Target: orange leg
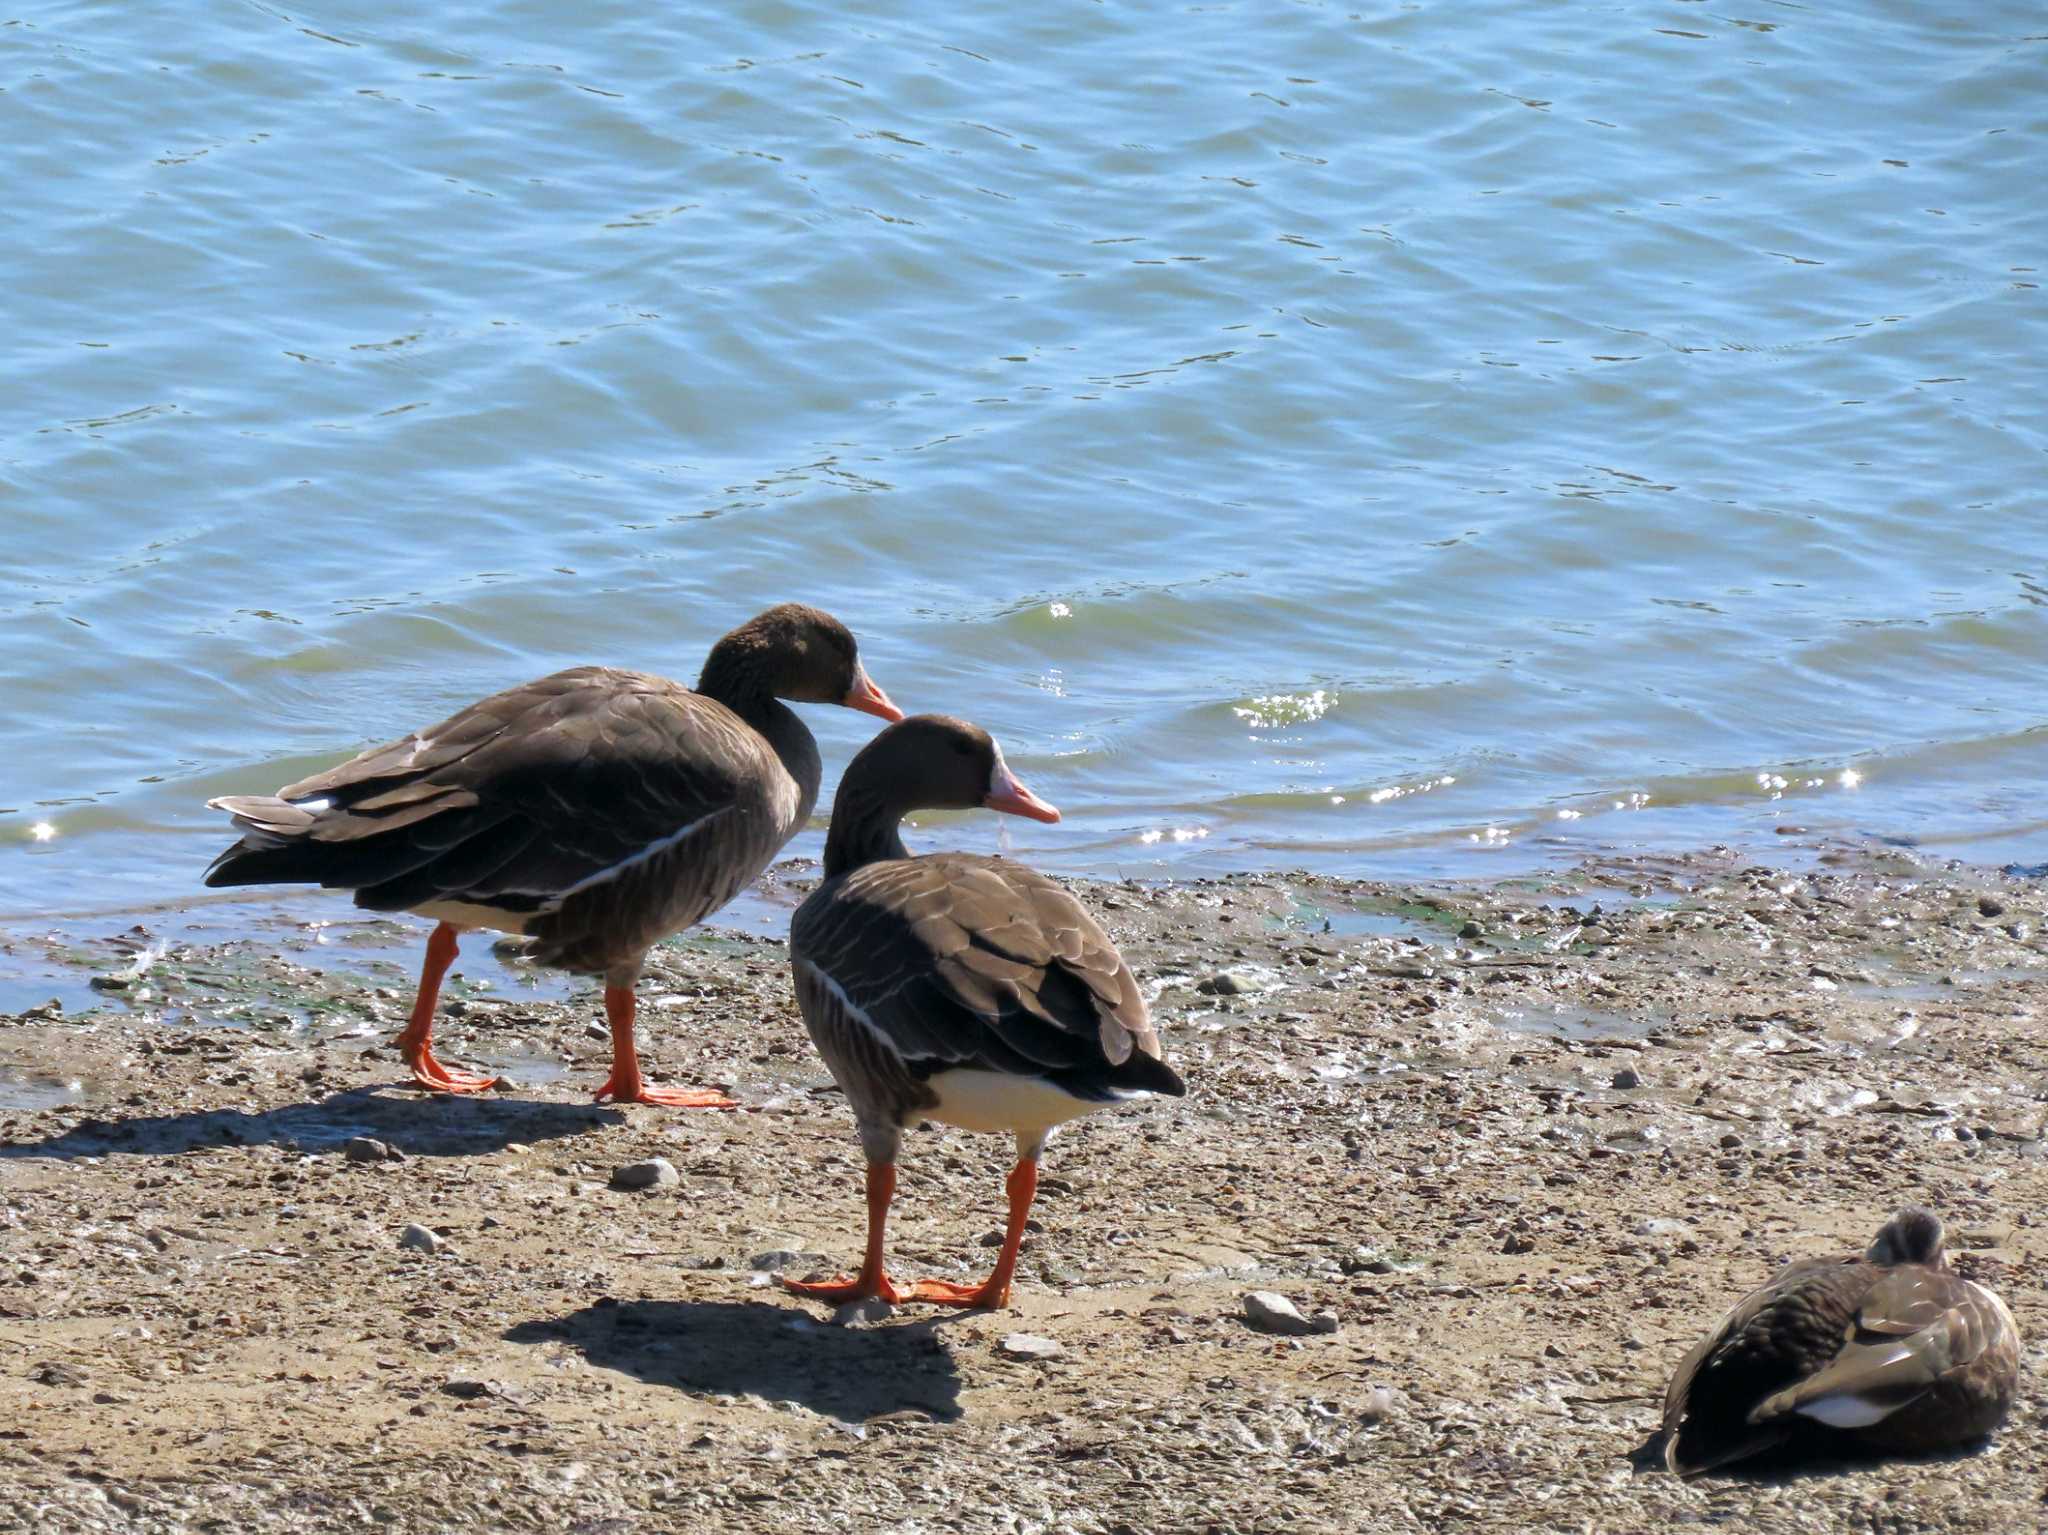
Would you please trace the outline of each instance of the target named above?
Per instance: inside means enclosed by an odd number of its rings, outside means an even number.
[[[782,1278],[783,1286],[797,1295],[832,1302],[877,1298],[895,1304],[904,1298],[883,1272],[884,1231],[887,1213],[894,1193],[896,1173],[893,1163],[869,1164],[866,1179],[868,1215],[866,1252],[860,1274],[827,1282],[805,1282]]]
[[[431,1090],[453,1093],[471,1093],[487,1090],[496,1084],[499,1078],[448,1069],[434,1057],[431,1045],[431,1029],[440,987],[458,952],[457,929],[445,922],[438,924],[428,939],[420,983],[409,1023],[394,1042],[418,1084]]]
[[[632,986],[607,986],[603,997],[612,1035],[613,1069],[603,1086],[594,1095],[599,1102],[609,1098],[618,1103],[643,1103],[672,1107],[736,1108],[735,1102],[717,1090],[689,1090],[652,1087],[644,1081],[640,1069],[634,1035],[636,996]]]
[[[976,1288],[943,1281],[927,1280],[916,1282],[908,1293],[908,1300],[995,1310],[1009,1306],[1011,1284],[1027,1220],[1037,1186],[1037,1162],[1032,1156],[1020,1159],[1006,1179],[1009,1208],[1007,1231],[995,1268],[987,1280]]]

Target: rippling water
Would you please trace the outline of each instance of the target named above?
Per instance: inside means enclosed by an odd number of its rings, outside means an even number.
[[[897,701],[980,719],[1067,821],[1006,831],[1050,867],[1138,872],[1235,866],[1474,871],[1590,846],[1761,839],[1788,821],[2021,859],[2048,853],[2048,562],[2043,73],[2048,30],[2037,7],[1794,4],[1029,6],[967,16],[939,6],[449,4],[48,5],[0,26],[10,211],[0,428],[0,913],[127,906],[189,892],[222,833],[206,796],[261,788],[554,666],[595,659],[693,677],[711,638],[769,601],[802,596],[846,616]],[[834,769],[873,722],[827,709],[813,718]],[[946,834],[985,847],[999,830],[984,816]]]

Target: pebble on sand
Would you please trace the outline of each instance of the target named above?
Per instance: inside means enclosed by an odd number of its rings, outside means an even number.
[[[443,1239],[431,1229],[418,1223],[409,1223],[402,1229],[398,1245],[403,1249],[412,1249],[431,1254],[439,1251],[444,1245]]]
[[[1039,1335],[1023,1332],[1015,1332],[1005,1336],[998,1345],[998,1351],[1008,1358],[1023,1360],[1052,1360],[1063,1356],[1065,1351],[1062,1345],[1055,1340]]]
[[[373,1163],[395,1160],[391,1147],[386,1142],[365,1136],[355,1136],[346,1141],[343,1148],[346,1159],[352,1163]]]
[[[614,1171],[611,1181],[613,1187],[624,1189],[644,1189],[670,1187],[679,1184],[679,1175],[673,1164],[665,1158],[657,1157],[622,1166]]]
[[[1360,1420],[1368,1426],[1378,1424],[1393,1415],[1397,1408],[1400,1400],[1395,1391],[1385,1386],[1379,1386],[1368,1392],[1360,1411]]]
[[[1257,988],[1252,978],[1240,972],[1222,971],[1198,983],[1197,992],[1207,995],[1233,996],[1249,994]]]
[[[1275,1291],[1250,1291],[1244,1295],[1242,1303],[1245,1319],[1254,1329],[1283,1336],[1301,1336],[1333,1333],[1338,1330],[1338,1320],[1333,1313],[1320,1313],[1313,1318],[1303,1315],[1291,1300]]]
[[[837,1327],[858,1327],[871,1325],[885,1321],[895,1314],[896,1307],[880,1297],[870,1297],[841,1304],[836,1308],[830,1322]]]

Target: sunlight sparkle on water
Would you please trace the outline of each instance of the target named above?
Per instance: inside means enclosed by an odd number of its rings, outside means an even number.
[[[1245,704],[1232,706],[1233,713],[1256,729],[1311,722],[1322,718],[1337,702],[1337,694],[1319,688],[1305,693],[1263,695],[1249,699]]]
[[[1372,791],[1367,798],[1371,804],[1378,804],[1410,795],[1423,793],[1455,784],[1458,780],[1450,774],[1411,785],[1393,785]]]
[[[1138,839],[1142,844],[1151,845],[1169,839],[1177,844],[1205,838],[1211,834],[1207,826],[1194,826],[1163,829],[1153,828],[1142,831]]]
[[[46,821],[38,821],[30,827],[30,836],[37,842],[46,842],[53,839],[57,833],[54,825]]]

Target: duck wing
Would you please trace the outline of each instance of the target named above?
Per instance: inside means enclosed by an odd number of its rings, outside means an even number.
[[[1664,1419],[1664,1460],[1671,1471],[1689,1477],[1764,1451],[1790,1436],[1794,1427],[1781,1413],[1759,1419],[1754,1413],[1759,1404],[1829,1365],[1852,1326],[1860,1303],[1879,1271],[1857,1257],[1797,1262],[1737,1304],[1682,1362],[1667,1390]]]
[[[800,908],[792,925],[792,955],[830,980],[879,1041],[918,1078],[961,1067],[1046,1080],[1078,1098],[1103,1102],[1140,1089],[1179,1096],[1185,1085],[1165,1063],[1138,984],[1112,942],[1078,900],[1046,876],[1003,859],[941,854],[871,863],[825,885]]]
[[[401,910],[454,901],[517,915],[540,914],[674,844],[710,819],[744,810],[765,748],[747,726],[722,705],[665,679],[605,668],[581,666],[484,699],[428,729],[376,747],[268,796],[229,796],[210,803],[231,813],[243,834],[206,871],[209,886],[302,881],[356,891],[356,904],[374,910]]]
[[[1761,1400],[1750,1415],[1757,1423],[1795,1413],[1836,1428],[1865,1429],[1881,1423],[1983,1356],[2003,1338],[2007,1313],[1991,1294],[1948,1270],[1914,1263],[1883,1270],[1862,1297],[1851,1330],[1831,1359],[1796,1383]]]

